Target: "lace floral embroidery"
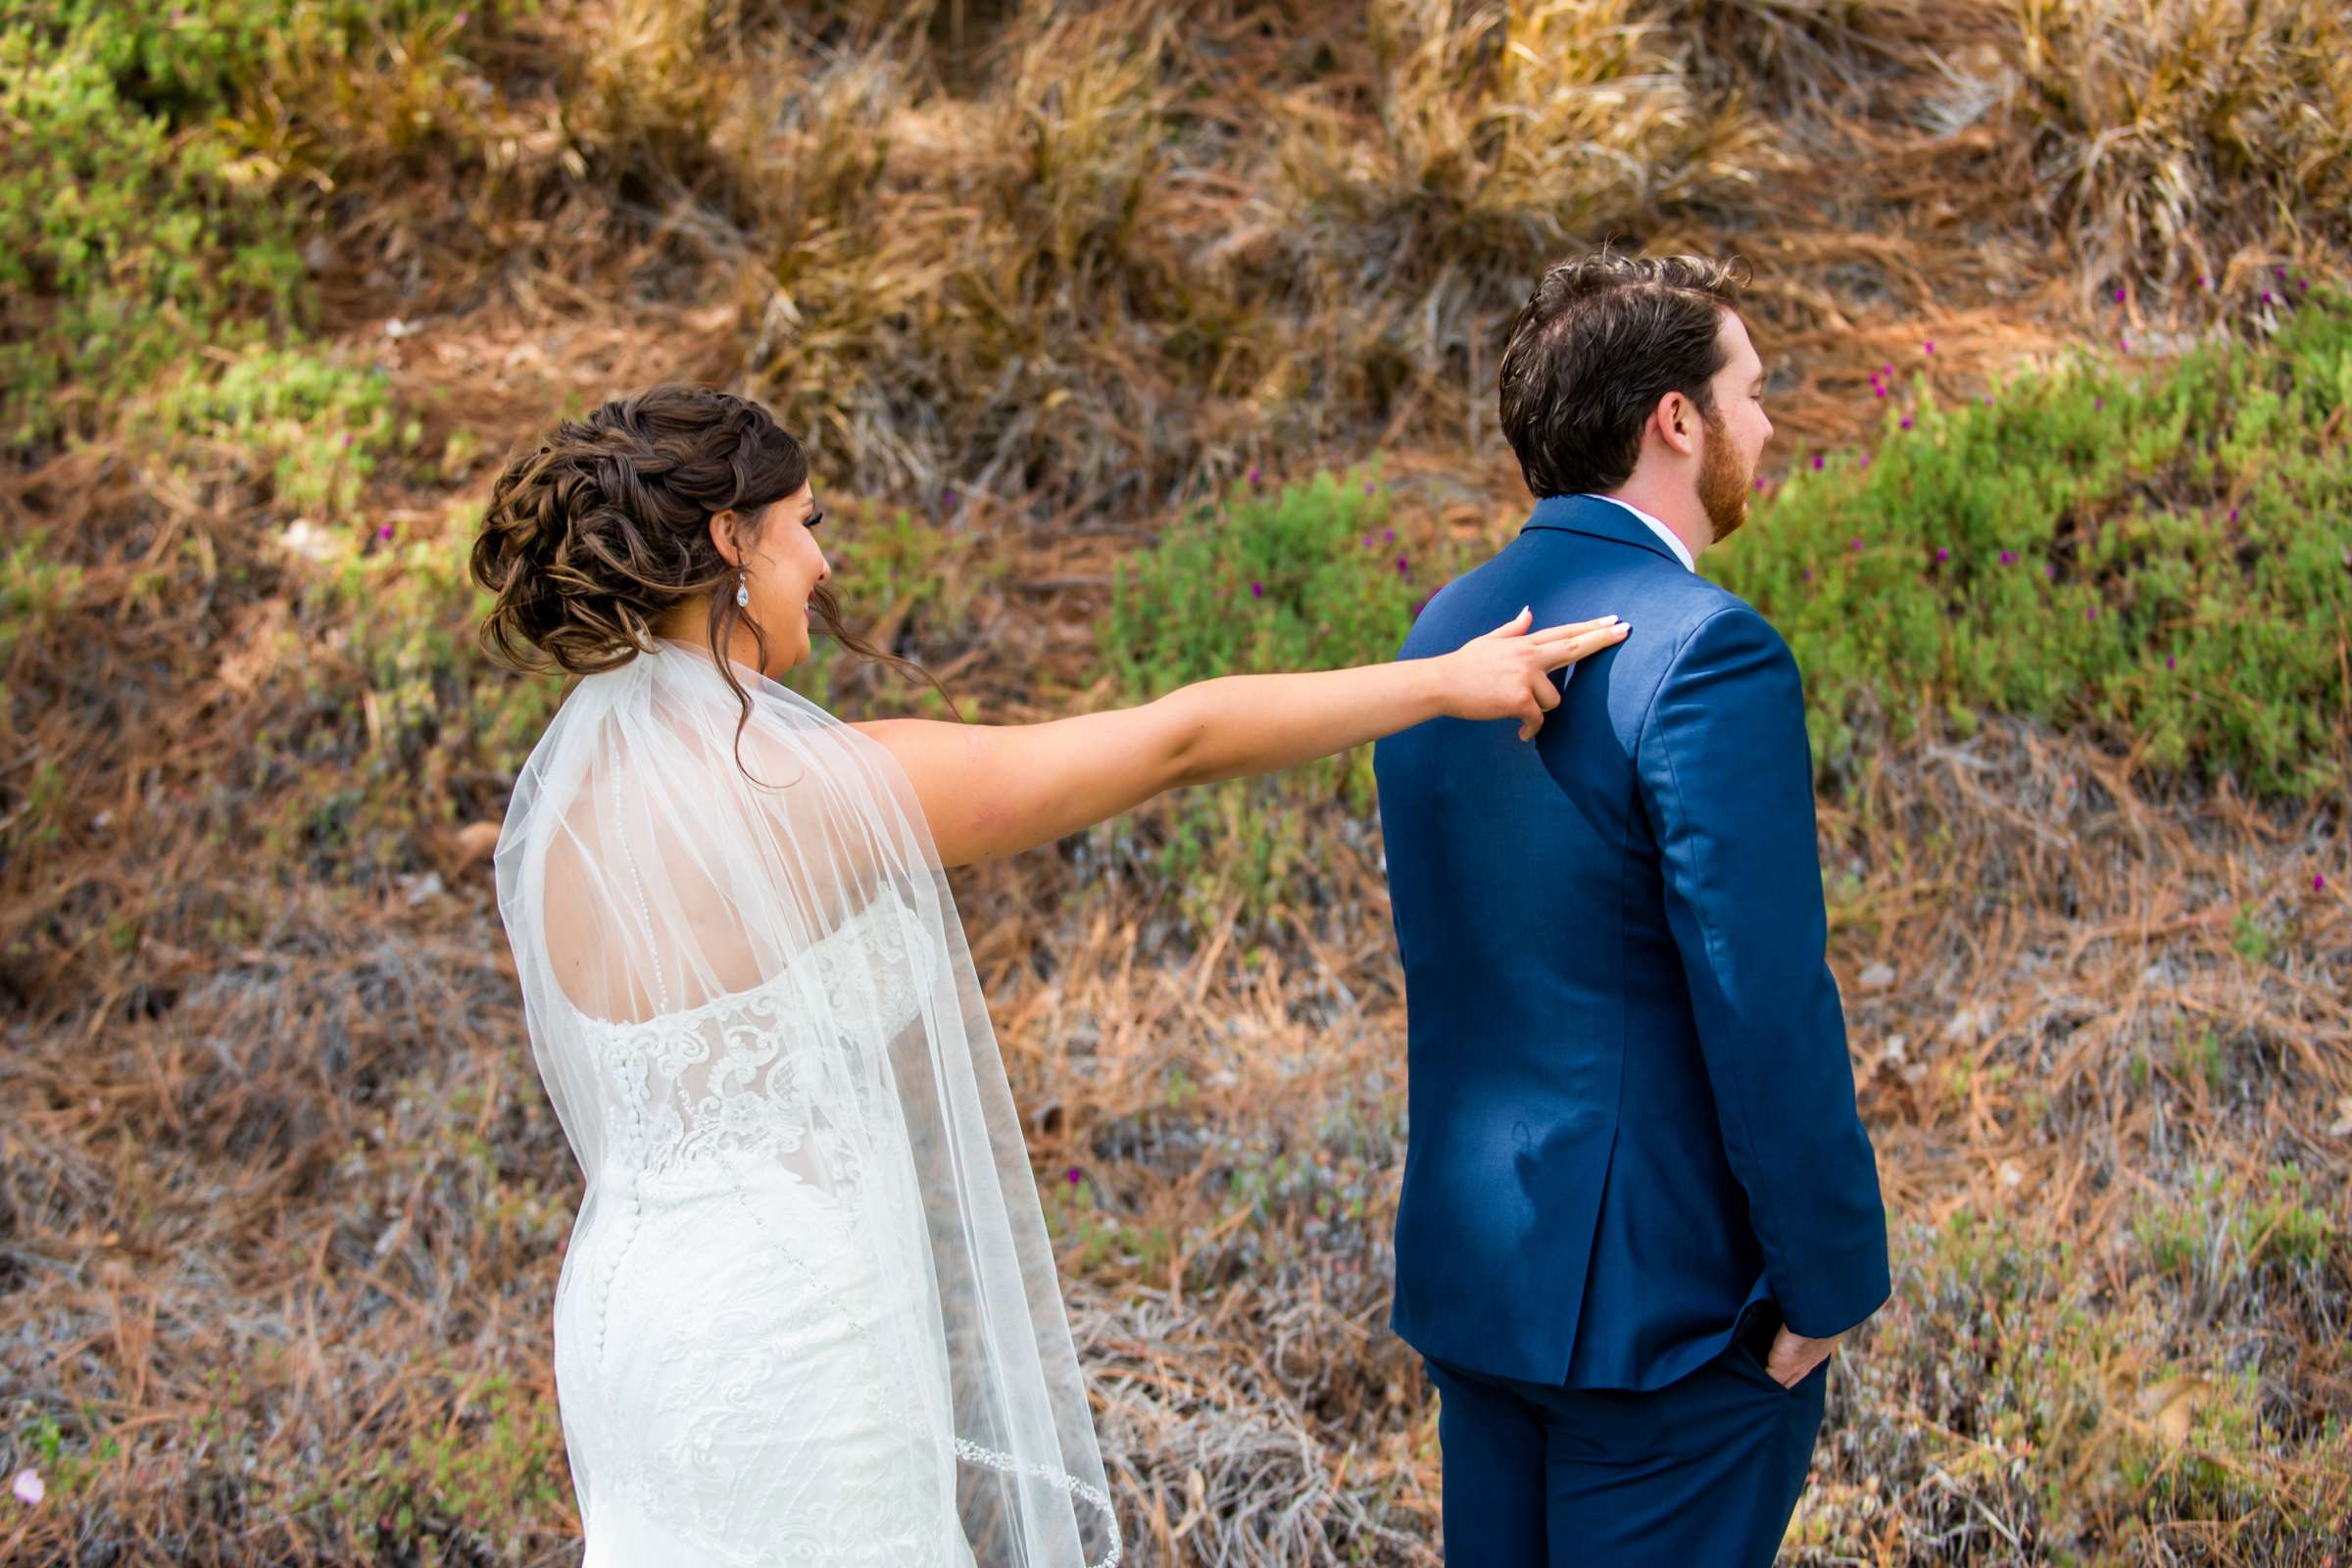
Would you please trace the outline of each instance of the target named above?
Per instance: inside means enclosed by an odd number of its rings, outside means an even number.
[[[826,936],[761,984],[638,1022],[582,1020],[584,1038],[610,1089],[600,1181],[611,1204],[589,1263],[580,1396],[607,1402],[595,1465],[601,1494],[725,1564],[884,1564],[974,1568],[955,1519],[953,1460],[1054,1486],[1107,1522],[1109,1548],[1092,1568],[1116,1568],[1123,1556],[1117,1522],[1105,1494],[1058,1469],[954,1437],[939,1349],[919,1344],[921,1318],[880,1284],[910,1265],[886,1261],[889,1213],[920,1208],[894,1162],[867,1143],[899,1114],[887,1063],[862,1059],[823,1026],[829,1017],[881,1018],[894,1035],[919,1018],[927,977],[917,973],[900,907],[887,899]],[[715,1254],[756,1264],[701,1279],[667,1261]]]

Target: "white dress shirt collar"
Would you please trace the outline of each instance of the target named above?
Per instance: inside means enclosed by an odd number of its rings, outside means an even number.
[[[1686,544],[1660,520],[1642,510],[1615,497],[1588,492],[1594,499],[1605,501],[1623,508],[1634,514],[1664,542],[1685,567],[1694,571],[1694,558]]]

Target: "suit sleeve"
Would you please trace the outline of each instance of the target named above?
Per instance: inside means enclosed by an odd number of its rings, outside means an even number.
[[[1641,787],[1660,844],[1667,922],[1681,955],[1701,1049],[1733,1171],[1745,1190],[1773,1294],[1792,1331],[1812,1338],[1838,1334],[1867,1318],[1890,1294],[1886,1223],[1873,1149],[1858,1114],[1839,997],[1828,963],[1810,760],[1799,672],[1786,643],[1754,610],[1740,606],[1717,611],[1690,634],[1671,662],[1643,724],[1638,753]]]

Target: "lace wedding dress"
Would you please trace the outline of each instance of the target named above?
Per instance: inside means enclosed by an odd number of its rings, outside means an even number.
[[[555,1293],[554,1352],[560,1414],[586,1534],[585,1568],[756,1568],[786,1564],[903,1565],[906,1568],[1111,1568],[1121,1550],[1027,1160],[959,922],[909,787],[882,748],[744,665],[730,666],[753,705],[749,723],[709,653],[664,639],[621,668],[582,678],[522,769],[496,856],[501,907],[516,956],[535,1059],[588,1182]]]

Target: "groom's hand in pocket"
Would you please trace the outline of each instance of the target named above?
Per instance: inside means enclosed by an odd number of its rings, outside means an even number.
[[[1785,1388],[1792,1389],[1826,1360],[1842,1336],[1813,1339],[1796,1334],[1784,1325],[1777,1332],[1765,1363],[1766,1373]]]

